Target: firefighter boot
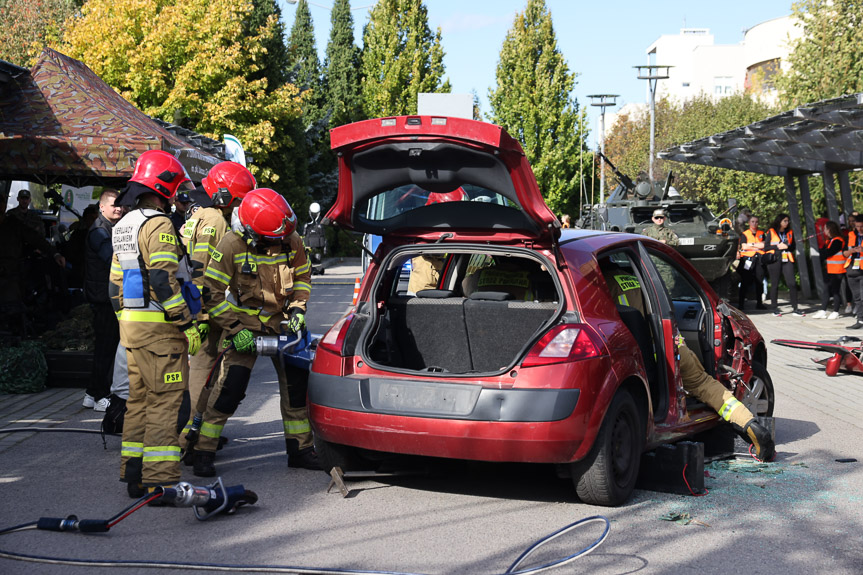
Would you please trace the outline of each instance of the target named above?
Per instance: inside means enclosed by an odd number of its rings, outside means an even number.
[[[288,454],[288,467],[293,468],[300,468],[312,470],[320,470],[323,468],[313,447],[310,447],[296,452]]]
[[[744,439],[750,442],[755,447],[755,457],[760,460],[766,462],[771,461],[775,455],[775,445],[772,437],[770,431],[758,422],[756,418],[752,418],[742,429]]]
[[[193,475],[200,477],[214,477],[216,474],[214,463],[215,457],[215,453],[210,451],[200,451],[196,450],[194,455],[193,466]]]

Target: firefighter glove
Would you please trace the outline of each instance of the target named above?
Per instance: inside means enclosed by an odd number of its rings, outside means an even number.
[[[305,322],[304,313],[298,308],[291,308],[291,316],[289,320],[288,327],[289,330],[295,333],[299,333],[305,326]]]
[[[183,331],[188,341],[189,352],[191,355],[195,355],[201,347],[201,340],[202,342],[201,334],[196,326],[192,326]]]
[[[205,321],[197,322],[197,328],[200,333],[201,341],[202,343],[206,341],[209,334],[210,328],[209,323]]]
[[[252,332],[247,329],[243,329],[233,336],[232,339],[235,349],[240,353],[255,354],[255,338]]]

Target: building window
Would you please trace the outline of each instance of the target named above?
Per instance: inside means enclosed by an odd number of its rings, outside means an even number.
[[[686,88],[690,87],[690,83],[688,82],[682,82],[682,87]]]

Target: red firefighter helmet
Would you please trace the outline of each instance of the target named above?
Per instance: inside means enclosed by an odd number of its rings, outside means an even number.
[[[238,216],[245,229],[262,238],[277,239],[283,238],[293,233],[296,228],[297,219],[295,214],[284,197],[273,190],[268,188],[260,188],[250,191],[243,199],[238,210]]]
[[[150,188],[166,199],[170,199],[175,196],[180,185],[189,180],[181,163],[170,153],[160,150],[150,150],[141,154],[136,163],[130,182],[136,182]]]
[[[242,199],[251,191],[256,188],[256,181],[250,171],[240,164],[232,161],[224,161],[214,166],[202,180],[202,184],[207,193],[213,201],[214,205],[220,207],[228,207],[235,198]]]

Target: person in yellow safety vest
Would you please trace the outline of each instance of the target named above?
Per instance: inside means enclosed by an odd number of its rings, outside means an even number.
[[[842,253],[847,258],[846,267],[848,284],[853,296],[854,309],[856,310],[856,322],[846,329],[858,329],[863,327],[863,259],[861,259],[861,251],[863,251],[863,219],[856,218],[854,222],[854,228],[848,235],[848,243],[846,248]]]
[[[750,287],[754,285],[757,299],[756,309],[767,309],[762,300],[762,285],[764,274],[761,257],[765,243],[765,235],[763,231],[758,230],[759,217],[751,215],[748,222],[748,228],[743,231],[743,243],[741,243],[738,256],[739,262],[737,270],[741,278],[738,300],[738,308],[743,311],[745,304],[746,294]]]
[[[224,333],[223,347],[234,346],[225,352],[204,416],[194,456],[193,473],[206,478],[216,474],[214,462],[218,439],[225,424],[244,397],[255,361],[255,336],[280,334],[280,323],[286,319],[290,330],[298,334],[305,326],[305,312],[311,289],[311,270],[301,238],[296,232],[297,218],[287,201],[273,189],[261,188],[248,193],[237,210],[238,226],[224,236],[212,254],[204,279],[205,307],[212,322]],[[290,375],[278,357],[272,357],[279,381],[280,403],[289,467],[321,469],[314,449],[306,404],[307,379],[291,369]]]
[[[188,354],[195,354],[201,345],[201,334],[193,322],[195,306],[200,304],[190,280],[190,263],[172,223],[166,214],[179,186],[187,180],[183,167],[173,155],[160,150],[143,152],[137,161],[133,176],[115,204],[135,207],[112,228],[113,257],[110,272],[109,295],[118,317],[121,343],[127,350],[129,389],[121,449],[121,481],[126,482],[128,494],[134,498],[144,496],[145,490],[176,483],[180,478],[180,448],[176,431],[177,414],[188,379]]]
[[[826,263],[826,271],[827,289],[821,291],[822,308],[811,317],[818,319],[826,318],[831,320],[839,318],[839,311],[842,304],[841,288],[843,277],[847,274],[845,266],[846,259],[843,253],[845,249],[845,242],[837,222],[828,221],[824,226],[825,243],[819,250],[820,259]],[[833,298],[833,310],[828,316],[827,311],[830,296]]]
[[[765,264],[770,278],[770,286],[769,293],[775,316],[782,316],[777,304],[780,275],[784,278],[789,291],[790,302],[792,307],[792,316],[801,317],[806,315],[799,310],[794,263],[794,249],[795,245],[793,233],[790,227],[790,217],[786,214],[778,214],[765,237],[766,241],[765,252],[773,252],[773,262]]]
[[[695,353],[687,347],[683,337],[678,333],[676,339],[679,361],[679,368],[683,387],[685,391],[713,409],[726,421],[730,423],[737,433],[755,447],[757,458],[763,461],[771,461],[775,454],[775,445],[769,430],[762,425],[758,421],[745,405],[735,398],[731,391],[707,373]],[[607,263],[601,267],[612,297],[616,303],[633,307],[646,317],[646,308],[640,282],[636,276],[613,264]]]
[[[256,180],[247,168],[236,162],[226,161],[215,165],[201,181],[207,197],[195,197],[203,203],[189,207],[189,214],[181,233],[183,242],[192,259],[194,283],[203,291],[203,276],[217,245],[230,229],[230,224],[233,213],[247,193],[256,188]],[[207,341],[198,354],[191,359],[188,391],[192,416],[196,411],[198,399],[220,351],[219,346],[222,340],[219,333],[215,333]],[[198,319],[198,328],[208,333],[211,327],[206,313],[201,313]],[[190,419],[181,433],[180,444],[185,448],[185,437],[192,423]],[[191,456],[185,462],[191,462]]]

